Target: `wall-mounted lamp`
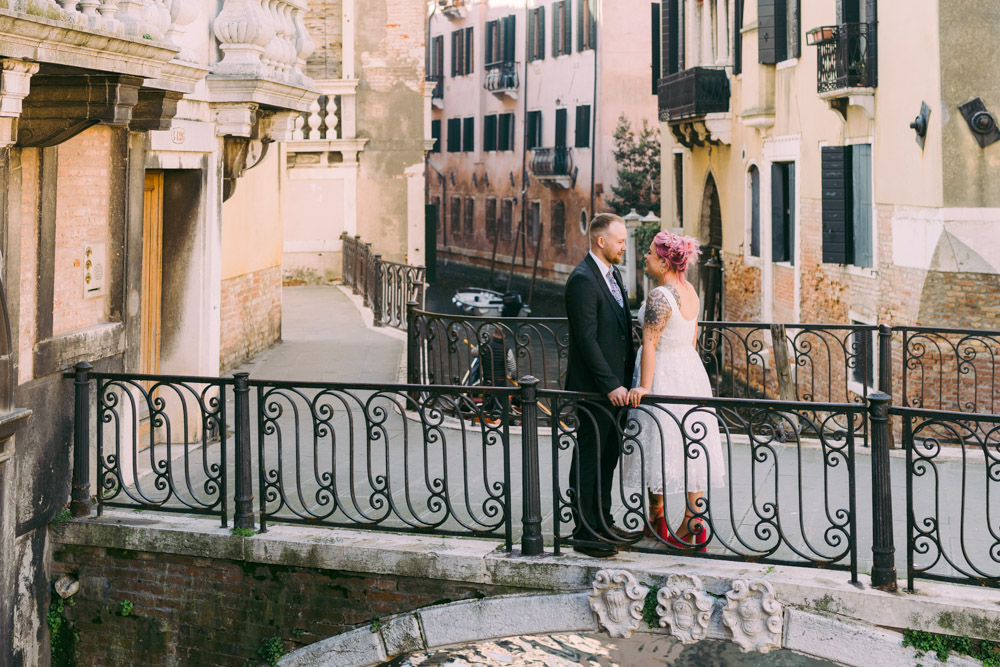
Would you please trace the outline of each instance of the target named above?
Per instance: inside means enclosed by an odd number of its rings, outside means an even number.
[[[986,107],[981,98],[978,97],[958,107],[973,133],[982,148],[1000,140],[1000,129],[998,129],[996,120]]]
[[[920,112],[910,124],[909,127],[913,129],[916,135],[915,139],[922,151],[924,149],[926,134],[927,134],[930,109],[926,103],[922,101]]]

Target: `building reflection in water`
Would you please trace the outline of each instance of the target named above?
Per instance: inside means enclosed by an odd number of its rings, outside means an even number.
[[[544,636],[519,636],[470,644],[398,657],[381,667],[463,667],[468,666],[509,667],[625,667],[649,665],[670,665],[676,667],[738,666],[743,667],[819,667],[835,664],[784,650],[774,651],[767,654],[743,653],[734,643],[708,640],[685,646],[666,635],[639,634],[627,639],[615,639],[602,635],[560,634]]]

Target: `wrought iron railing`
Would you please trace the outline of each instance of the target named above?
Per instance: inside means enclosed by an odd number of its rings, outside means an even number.
[[[831,34],[830,38],[817,42],[817,92],[821,94],[848,88],[865,88],[877,86],[877,61],[875,43],[875,25],[866,23],[847,23],[827,28],[827,34]]]
[[[354,294],[362,296],[364,307],[373,309],[373,325],[407,328],[407,305],[411,302],[423,304],[426,271],[424,266],[415,266],[383,260],[380,254],[373,253],[372,244],[361,241],[360,236],[353,236],[343,233],[342,270],[343,282],[351,287]]]
[[[914,579],[920,578],[995,586],[1000,585],[1000,528],[996,520],[1000,495],[1000,415],[970,415],[966,413],[930,410],[921,408],[894,407],[891,413],[903,419],[903,442],[907,444],[906,476],[907,574],[908,590],[914,590]]]
[[[432,86],[432,99],[443,99],[443,77],[439,75],[426,75],[426,82]]]
[[[529,167],[532,173],[537,177],[560,176],[571,176],[573,172],[572,148],[563,146],[537,148],[533,149]]]
[[[513,61],[502,61],[486,65],[486,70],[484,82],[484,88],[488,91],[495,93],[519,89],[519,84],[518,63]]]
[[[674,120],[704,115],[710,113],[723,113],[729,111],[730,89],[728,74],[725,68],[707,67],[693,67],[661,78],[658,83],[658,102],[660,118],[664,120]]]

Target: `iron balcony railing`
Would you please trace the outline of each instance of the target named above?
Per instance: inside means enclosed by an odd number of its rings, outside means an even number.
[[[432,86],[432,99],[443,99],[443,77],[439,75],[427,75],[426,78],[427,83]]]
[[[707,67],[694,67],[660,78],[658,85],[658,102],[660,118],[666,120],[679,120],[711,114],[729,112],[730,94],[729,78],[725,68]]]
[[[822,94],[844,89],[857,88],[869,88],[877,86],[877,64],[875,34],[875,25],[866,23],[847,23],[821,29],[829,38],[817,42],[817,93]]]
[[[535,377],[463,379],[464,384],[412,382],[419,370],[409,364],[410,382],[390,385],[261,380],[242,373],[226,378],[94,372],[88,363],[79,363],[68,375],[75,383],[74,458],[71,511],[77,517],[91,514],[91,445],[95,443],[97,513],[109,507],[211,515],[242,528],[266,528],[276,522],[501,539],[509,552],[519,538],[525,556],[583,543],[611,543],[634,550],[720,559],[816,567],[871,572],[872,586],[895,590],[891,448],[895,419],[907,459],[895,472],[905,500],[907,580],[934,579],[1000,587],[1000,532],[992,518],[1000,488],[1000,414],[893,405],[890,394],[871,391],[863,401],[838,401],[646,396],[639,408],[614,408],[602,396],[545,389]],[[600,421],[617,433],[622,453],[610,494],[585,511],[577,462],[593,456],[581,432]],[[672,460],[682,473],[680,494],[666,497],[669,531],[655,534],[645,491],[647,463]],[[477,330],[478,349],[500,353],[507,332],[516,346],[536,335],[526,322],[505,320],[502,328]],[[461,328],[446,330],[444,339],[433,343],[412,335],[422,322],[410,303],[408,361],[422,348],[459,349],[470,344]],[[878,329],[879,382],[888,389],[901,337],[884,325]],[[935,347],[940,363],[966,363],[967,336],[952,330],[934,332],[956,343]],[[713,482],[697,502],[684,504],[698,474]],[[920,365],[905,367],[921,377],[935,376],[926,344]],[[697,544],[678,543],[677,531],[686,512],[686,531],[703,538]],[[556,350],[569,333],[548,321]],[[718,429],[720,448],[707,450],[706,432]],[[1000,332],[980,332],[978,345],[1000,339]],[[856,329],[845,348],[865,350]],[[617,533],[604,523],[608,515],[632,536]],[[767,356],[751,342],[748,360]],[[525,342],[515,355],[521,361],[533,348]],[[821,349],[808,355],[814,365],[828,354]],[[871,448],[860,455],[865,424]],[[766,329],[773,340],[782,340],[781,330]],[[987,410],[987,403],[977,402],[966,410]]]
[[[512,61],[502,61],[486,65],[486,71],[484,83],[485,90],[495,93],[507,91],[517,90],[519,86],[518,62]]]
[[[572,148],[563,146],[537,148],[533,149],[529,167],[534,175],[540,177],[549,177],[572,176],[573,168]]]
[[[407,307],[410,302],[423,303],[426,271],[424,266],[415,266],[383,260],[380,255],[373,252],[371,243],[363,242],[360,236],[351,236],[346,233],[342,234],[342,281],[351,287],[354,294],[362,296],[364,307],[373,309],[373,326],[390,326],[398,328],[407,328]]]

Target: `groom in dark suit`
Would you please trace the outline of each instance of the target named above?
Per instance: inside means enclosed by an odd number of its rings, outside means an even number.
[[[589,226],[590,251],[569,276],[565,290],[565,303],[569,328],[569,346],[565,389],[571,391],[600,393],[608,398],[613,408],[602,402],[582,402],[577,437],[577,447],[570,471],[570,487],[573,493],[577,526],[572,538],[593,543],[589,545],[576,544],[573,549],[595,557],[611,557],[617,550],[607,540],[618,540],[629,536],[611,522],[612,479],[621,455],[621,442],[614,415],[619,407],[625,406],[628,389],[631,385],[636,354],[632,336],[632,321],[625,287],[616,266],[622,261],[627,241],[627,229],[621,217],[609,213],[595,215]]]

